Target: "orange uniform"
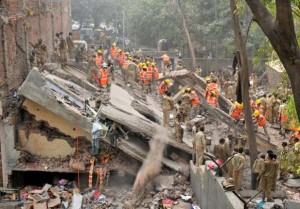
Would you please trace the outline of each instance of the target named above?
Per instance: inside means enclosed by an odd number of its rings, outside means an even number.
[[[117,47],[111,47],[110,52],[110,54],[111,58],[115,59],[117,56]]]
[[[152,80],[153,76],[153,70],[151,66],[147,67],[147,75],[149,80]]]
[[[211,106],[216,107],[217,107],[217,100],[216,96],[209,96],[207,100],[207,101]]]
[[[159,72],[157,67],[152,67],[153,73],[153,79],[159,79]]]
[[[162,95],[163,94],[168,90],[168,84],[164,81],[163,80],[157,88],[158,88],[158,93]]]
[[[140,74],[140,79],[143,84],[148,84],[149,82],[147,75],[147,72],[145,71],[141,71]]]
[[[217,96],[218,94],[218,84],[216,83],[209,83],[206,88],[206,92],[205,97],[208,101],[208,97],[210,97],[210,94],[213,90],[216,94]]]
[[[121,54],[120,52],[118,57],[119,65],[122,66],[123,66],[125,61],[125,55],[122,51]]]
[[[194,106],[198,104],[200,104],[200,100],[198,96],[195,91],[191,91],[191,96],[190,94],[191,102],[192,106]]]
[[[98,83],[101,87],[107,86],[108,84],[108,74],[107,70],[101,69],[100,68],[99,73],[101,74],[101,78],[100,76]]]
[[[258,126],[262,127],[266,125],[267,121],[264,115],[261,114],[255,118],[255,122],[259,125]]]
[[[235,106],[233,111],[231,115],[231,117],[235,119],[239,119],[241,116],[243,110],[239,108],[236,106]]]

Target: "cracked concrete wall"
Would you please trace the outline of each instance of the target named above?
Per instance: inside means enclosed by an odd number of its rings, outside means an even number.
[[[72,123],[64,118],[57,115],[45,108],[30,100],[26,99],[23,104],[25,108],[29,113],[34,115],[37,121],[46,121],[51,127],[55,128],[61,132],[74,138],[81,137],[79,136],[85,137],[90,141],[92,141],[92,137],[90,133],[80,128],[77,123]]]
[[[226,179],[222,177],[216,177],[213,172],[205,168],[205,166],[196,167],[193,163],[190,163],[190,174],[191,182],[195,195],[196,199],[198,203],[201,208],[210,209],[242,209],[244,208],[243,204],[232,192],[228,191],[228,192],[224,191],[223,187],[221,183]]]
[[[13,120],[13,118],[8,118],[1,121],[0,119],[0,129],[1,149],[2,170],[3,180],[3,187],[8,187],[8,175],[12,175],[12,168],[15,166],[20,155],[19,151],[15,150],[15,126]]]
[[[62,139],[56,138],[50,141],[48,140],[46,136],[44,136],[39,133],[29,133],[28,138],[26,135],[26,131],[24,130],[18,130],[19,141],[21,145],[22,149],[34,155],[38,155],[44,157],[54,157],[59,158],[59,157],[63,158],[67,156],[68,155],[72,155],[74,154],[76,149],[71,147],[66,140]]]

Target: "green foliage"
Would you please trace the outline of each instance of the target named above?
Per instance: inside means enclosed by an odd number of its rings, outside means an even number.
[[[290,127],[296,127],[300,126],[300,125],[297,112],[296,113],[296,108],[294,100],[294,97],[291,95],[288,100],[286,106],[287,117],[290,119]]]

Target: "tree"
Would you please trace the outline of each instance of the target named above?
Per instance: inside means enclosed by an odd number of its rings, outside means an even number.
[[[300,84],[300,50],[298,45],[294,23],[292,4],[291,0],[275,0],[276,11],[274,17],[271,13],[267,8],[265,4],[260,0],[245,0],[253,14],[253,19],[259,26],[267,37],[282,63],[286,70],[289,78],[291,82],[297,113],[299,119],[300,111],[300,90],[299,92]],[[293,1],[296,3],[300,1]]]
[[[232,16],[233,27],[236,39],[238,50],[239,48],[239,54],[236,54],[236,58],[239,63],[241,68],[241,72],[239,76],[241,76],[242,92],[242,100],[244,105],[244,109],[245,121],[247,129],[246,130],[248,138],[249,147],[250,153],[251,169],[254,163],[257,158],[257,147],[255,133],[252,116],[250,104],[249,91],[249,69],[248,58],[246,48],[246,44],[241,31],[239,18],[236,10],[237,10],[236,0],[230,0]],[[251,180],[252,189],[256,189],[256,178],[252,171]],[[239,56],[237,56],[240,55],[240,59]]]
[[[179,0],[173,0],[173,2],[177,9],[182,19],[182,22],[186,37],[189,48],[190,55],[192,60],[192,64],[193,70],[196,70],[196,63],[194,49],[190,34],[189,28],[188,25],[188,21],[186,15],[185,15],[180,2]]]

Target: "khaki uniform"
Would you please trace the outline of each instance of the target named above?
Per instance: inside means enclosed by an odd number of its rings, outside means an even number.
[[[34,51],[36,55],[36,59],[37,67],[40,67],[44,65],[46,60],[47,54],[47,46],[43,43],[38,43],[34,45]]]
[[[273,122],[275,123],[279,121],[279,116],[278,114],[281,101],[279,99],[275,99],[273,103],[272,114],[273,118]]]
[[[198,131],[193,139],[193,149],[196,155],[196,166],[199,166],[203,164],[205,148],[206,148],[206,141],[204,133],[200,131]]]
[[[55,35],[54,42],[54,58],[55,62],[58,62],[59,60],[59,55],[60,57],[59,52],[59,45],[60,41],[58,37],[56,36]]]
[[[166,95],[164,95],[162,101],[163,118],[163,126],[165,127],[169,127],[170,117],[171,110],[174,108],[174,102],[172,98]]]
[[[227,90],[228,94],[227,93],[227,98],[231,101],[235,101],[235,96],[236,98],[234,85],[230,85]]]
[[[96,61],[94,57],[90,57],[88,60],[88,69],[89,67],[88,75],[88,79],[89,81],[93,81],[95,75],[96,77],[96,74],[98,78],[98,70],[96,65]]]
[[[283,148],[280,153],[280,171],[281,169],[280,174],[281,178],[285,179],[283,180],[288,180],[288,170],[289,164],[288,155],[289,151],[287,146]]]
[[[235,155],[234,156],[232,160],[233,170],[233,178],[235,186],[235,187],[237,190],[241,189],[241,185],[243,178],[244,167],[246,159],[244,155],[240,153],[239,153]]]
[[[136,79],[137,71],[138,71],[138,67],[135,63],[131,62],[128,67],[126,74],[126,81],[131,84],[133,84]]]
[[[226,162],[227,158],[226,157],[225,148],[224,144],[217,144],[214,146],[213,153],[218,160],[219,158],[222,162],[222,163]]]
[[[190,115],[191,103],[191,98],[189,94],[185,93],[186,94],[183,94],[181,99],[182,101],[182,105],[181,105],[183,108],[184,113],[188,115]],[[187,117],[185,123],[186,123],[188,119]]]
[[[65,40],[63,39],[60,40],[59,48],[60,56],[60,60],[62,67],[66,66],[67,64],[67,59],[68,53],[67,44]]]
[[[196,76],[197,74],[200,78],[202,74],[202,70],[199,66],[199,68],[197,68],[195,74],[196,72]]]
[[[185,123],[186,120],[187,122],[188,115],[184,112],[180,112],[180,111],[176,114],[175,119],[175,137],[176,141],[181,142],[182,142],[183,135],[184,131],[182,127],[181,128],[181,124]]]
[[[74,55],[74,44],[72,36],[68,36],[66,39],[68,50],[69,58],[72,59],[73,59]]]
[[[278,167],[279,167],[276,161],[270,160],[266,160],[264,164],[264,168],[262,172],[262,175],[260,180],[259,189],[262,190],[262,197],[264,201],[265,197],[266,197],[269,199],[271,199],[271,191],[274,185],[274,179],[278,178],[277,177]]]
[[[262,173],[264,166],[264,159],[262,158],[258,158],[260,159],[256,159],[253,165],[253,172],[255,176],[258,183],[259,183]],[[257,185],[258,185],[257,183],[256,187],[257,189]]]
[[[272,122],[273,122],[273,106],[275,98],[276,97],[272,96],[268,98],[267,97],[266,104],[266,109],[265,116],[267,120],[267,121]]]

